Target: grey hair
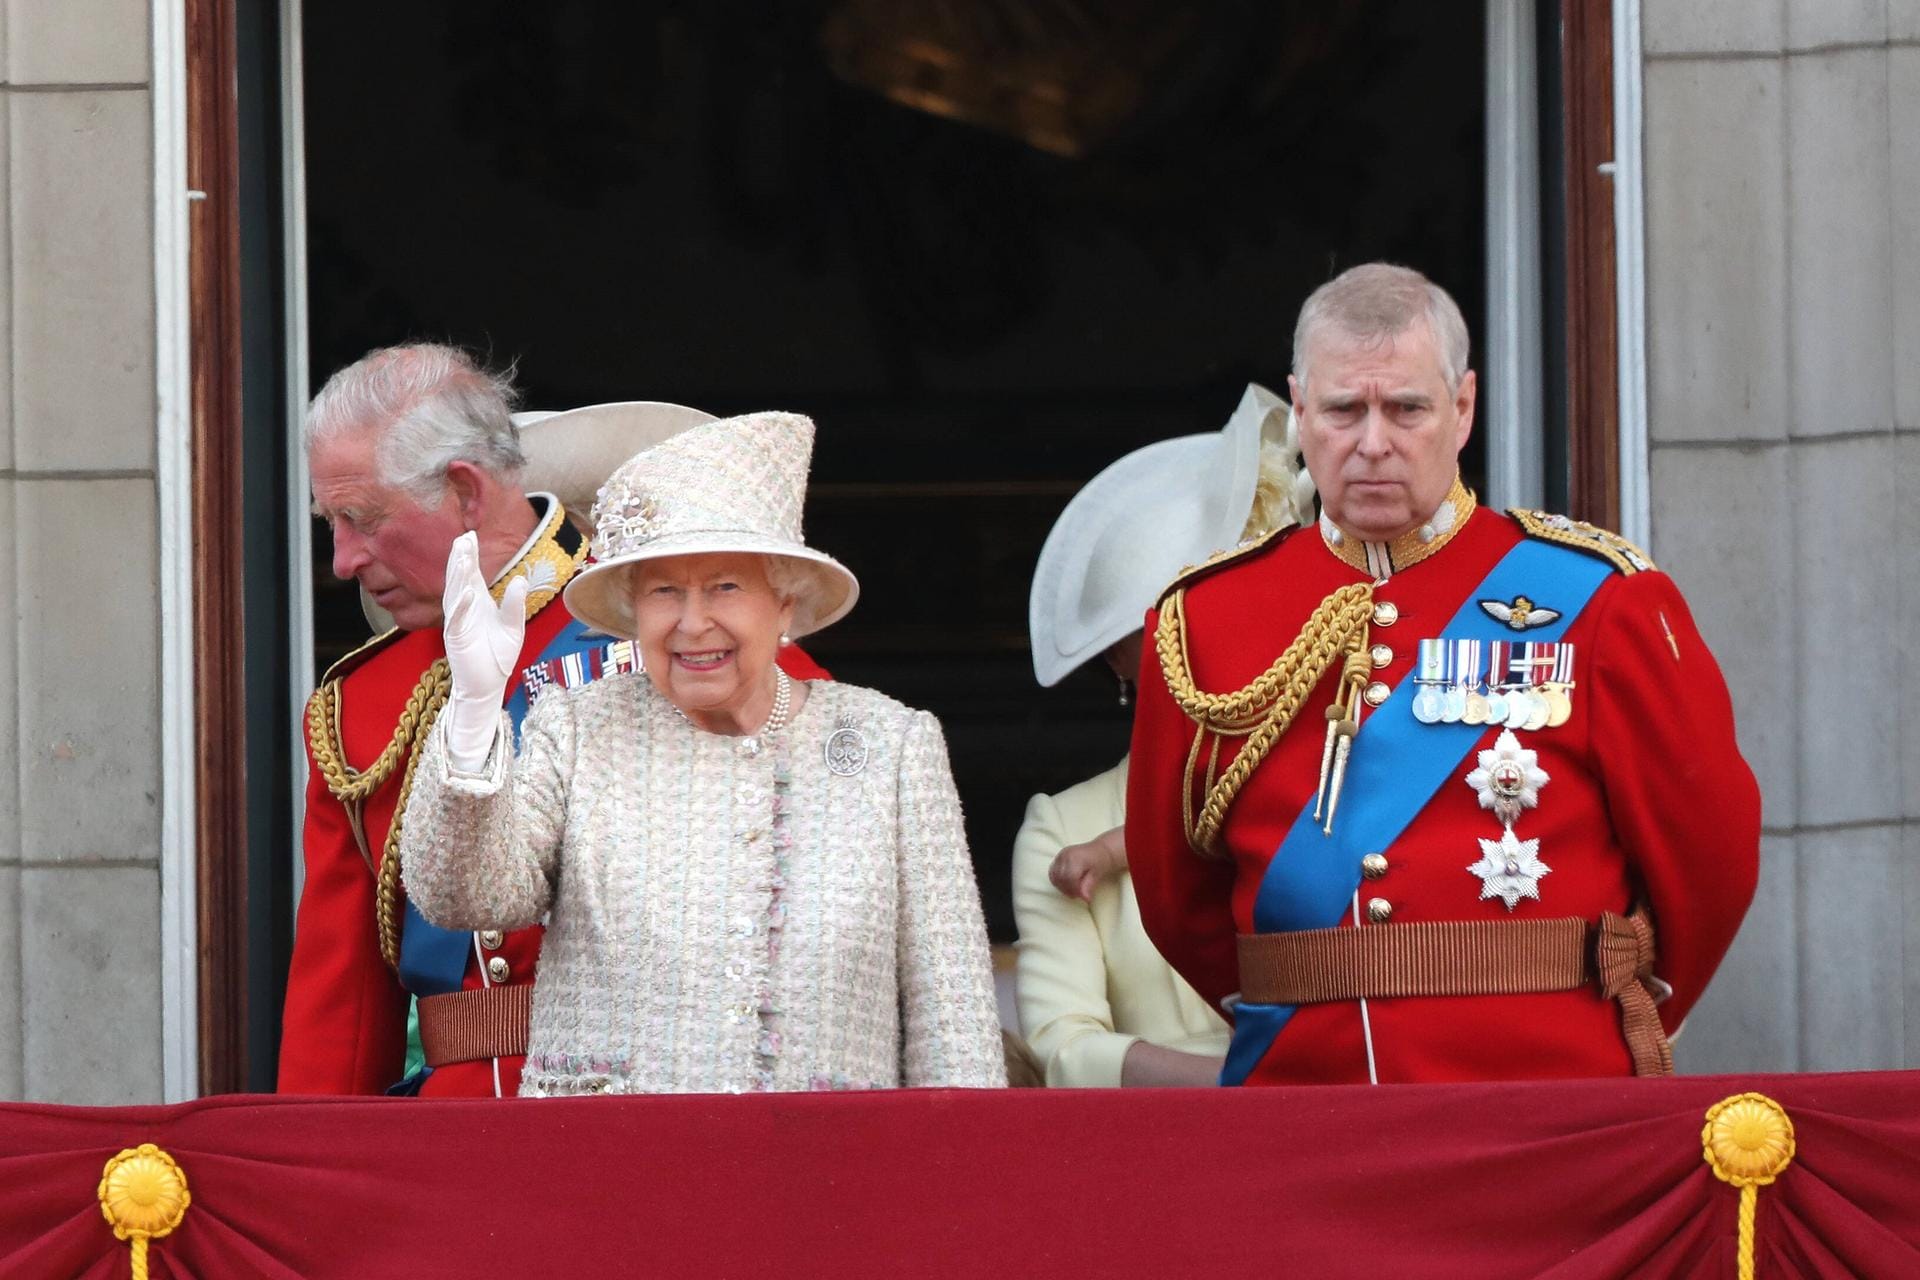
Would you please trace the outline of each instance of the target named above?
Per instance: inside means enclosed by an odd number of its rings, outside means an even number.
[[[1449,393],[1457,392],[1469,364],[1469,335],[1463,315],[1450,294],[1416,270],[1382,261],[1355,266],[1317,288],[1302,306],[1294,333],[1292,373],[1303,391],[1307,384],[1307,349],[1314,335],[1329,323],[1351,337],[1374,342],[1392,339],[1423,317],[1433,337]]]
[[[820,571],[807,561],[783,555],[769,554],[765,556],[767,581],[775,593],[783,602],[794,602],[796,607],[791,626],[795,634],[804,634],[815,629],[818,620],[815,611],[821,577]]]
[[[806,594],[814,580],[813,574],[806,566],[789,557],[767,553],[764,557],[766,578],[772,590],[783,602],[797,599]]]
[[[311,402],[303,429],[303,445],[310,452],[317,440],[350,431],[368,430],[378,433],[374,456],[382,482],[402,488],[424,506],[437,502],[445,492],[447,465],[464,460],[500,477],[515,477],[526,462],[510,412],[516,398],[511,368],[495,374],[461,349],[444,344],[418,343],[378,349],[332,375]]]

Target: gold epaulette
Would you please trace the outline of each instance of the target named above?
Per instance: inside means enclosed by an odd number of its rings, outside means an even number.
[[[1288,524],[1225,550],[1217,552],[1198,564],[1185,567],[1162,589],[1156,600],[1156,605],[1163,603],[1172,592],[1192,585],[1199,580],[1231,564],[1253,557],[1277,545],[1301,527],[1295,524]]]
[[[384,649],[408,633],[395,626],[375,636],[331,664],[321,679],[322,686],[339,681]]]
[[[1574,520],[1566,516],[1531,510],[1509,509],[1508,513],[1529,537],[1576,549],[1606,560],[1623,574],[1654,570],[1656,566],[1639,547],[1617,534],[1586,522]]]

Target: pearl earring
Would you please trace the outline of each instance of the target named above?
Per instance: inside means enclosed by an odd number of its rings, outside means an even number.
[[[783,647],[790,645],[792,642],[790,636],[786,632],[782,632],[779,637],[779,644]]]

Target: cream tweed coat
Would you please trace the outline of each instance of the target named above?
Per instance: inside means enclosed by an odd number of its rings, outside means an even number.
[[[1004,1085],[1004,1066],[984,924],[942,733],[935,718],[856,685],[818,681],[792,722],[752,755],[740,739],[701,732],[680,716],[642,673],[547,692],[526,717],[519,760],[508,765],[510,732],[504,715],[483,774],[452,772],[440,732],[430,735],[417,771],[401,847],[407,893],[431,922],[455,929],[514,928],[549,918],[535,985],[523,1095]],[[838,775],[827,766],[826,742],[841,727],[854,730],[866,751],[859,771]]]

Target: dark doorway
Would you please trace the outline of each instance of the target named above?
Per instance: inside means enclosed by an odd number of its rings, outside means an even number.
[[[1294,313],[1311,287],[1352,262],[1384,257],[1420,266],[1455,293],[1476,333],[1484,331],[1482,24],[1424,0],[1272,0],[1209,4],[1065,0],[945,5],[886,0],[602,4],[479,0],[454,8],[330,0],[304,17],[311,353],[316,380],[372,347],[414,337],[448,338],[518,365],[529,408],[636,398],[676,400],[719,413],[786,407],[820,422],[807,536],[862,576],[861,607],[810,647],[837,674],[933,711],[945,722],[994,938],[1013,936],[1006,864],[1027,797],[1098,773],[1125,752],[1126,721],[1105,670],[1086,670],[1050,692],[1035,687],[1024,635],[1029,574],[1049,525],[1076,488],[1117,456],[1154,439],[1219,428],[1250,379],[1283,390]],[[365,636],[354,594],[329,576],[325,530],[316,531],[317,657],[321,668]]]

